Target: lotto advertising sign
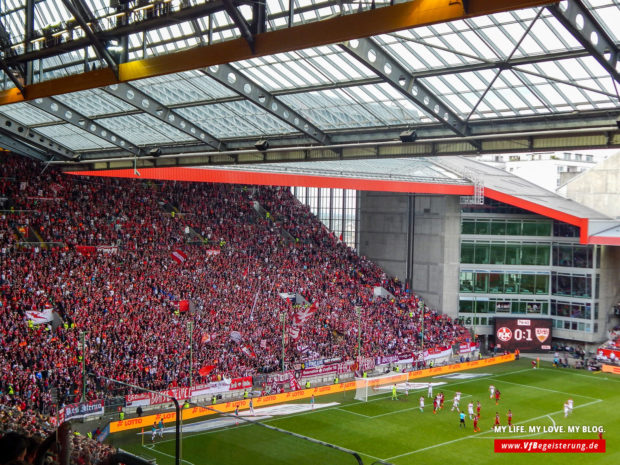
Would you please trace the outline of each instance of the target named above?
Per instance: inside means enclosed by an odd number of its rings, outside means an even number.
[[[502,350],[506,350],[511,352],[517,349],[524,352],[545,352],[551,350],[551,344],[552,332],[551,327],[552,323],[552,319],[519,318],[496,318],[495,323],[495,338],[496,346]]]

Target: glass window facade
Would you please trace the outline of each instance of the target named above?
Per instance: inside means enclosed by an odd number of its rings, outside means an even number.
[[[340,238],[342,236],[343,241],[352,248],[357,249],[358,245],[358,191],[330,188],[293,187],[292,192],[301,202],[309,206],[311,210],[327,228]]]
[[[574,226],[539,216],[485,198],[485,206],[462,206],[458,315],[465,325],[492,323],[494,315],[548,315],[554,318],[554,328],[571,331],[597,332],[599,247],[579,244],[579,229]]]
[[[509,219],[469,218],[462,221],[462,234],[513,236],[537,236],[548,237],[552,235],[553,227],[553,221],[544,219],[540,220],[517,219],[513,220]]]
[[[461,263],[468,264],[520,265],[550,266],[551,248],[551,243],[546,243],[504,242],[485,242],[479,241],[473,242],[461,241]]]
[[[583,298],[592,298],[592,275],[581,275],[551,272],[551,293],[554,295],[569,296]]]
[[[549,273],[486,271],[469,271],[465,270],[460,272],[460,293],[511,294],[535,294],[548,295],[549,291]]]
[[[593,257],[593,246],[570,244],[559,244],[553,243],[553,266],[571,267],[580,268],[591,268],[594,266]]]

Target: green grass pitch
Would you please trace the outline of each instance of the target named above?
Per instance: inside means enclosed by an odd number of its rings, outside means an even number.
[[[463,372],[483,376],[462,380],[431,378],[416,381],[446,381],[445,385],[435,387],[435,393],[444,390],[446,401],[443,410],[434,415],[428,398],[423,414],[418,407],[418,400],[427,390],[410,391],[408,399],[400,392],[398,401],[392,401],[390,392],[369,398],[369,402],[355,401],[353,392],[316,398],[316,403],[338,402],[336,406],[285,416],[273,417],[263,422],[268,425],[358,452],[366,465],[381,461],[398,465],[474,463],[478,465],[515,464],[620,464],[620,377],[605,373],[590,373],[579,370],[554,368],[543,362],[540,369],[532,370],[529,359],[515,362]],[[233,464],[281,465],[357,464],[352,456],[328,447],[255,425],[243,424],[200,433],[187,433],[183,435],[182,456],[184,465]],[[555,426],[604,427],[607,452],[595,454],[559,453],[500,454],[493,452],[494,439],[536,438],[541,439],[598,439],[596,432],[562,433],[555,432],[529,433],[529,426],[550,427]],[[144,447],[135,431],[111,438],[114,444],[139,455],[156,459],[159,465],[174,465],[175,435],[169,434],[151,444],[150,435],[146,437]],[[474,433],[472,422],[466,418],[466,429],[459,428],[458,415],[450,410],[453,393],[458,390],[462,392],[461,409],[467,412],[467,402],[480,400],[482,407],[479,433]],[[513,424],[526,426],[526,433],[498,433],[491,430],[496,410],[500,413],[502,425],[506,425],[506,413],[509,408],[513,413]],[[500,388],[502,396],[498,406],[489,397],[489,384]],[[563,404],[570,396],[574,401],[574,409],[567,419],[564,415]]]

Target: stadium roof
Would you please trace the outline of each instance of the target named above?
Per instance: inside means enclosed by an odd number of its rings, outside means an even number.
[[[299,186],[352,189],[364,191],[376,191],[464,196],[462,202],[475,203],[477,191],[481,202],[486,197],[580,227],[580,242],[613,245],[620,245],[620,223],[594,210],[542,188],[524,179],[502,170],[465,157],[448,156],[439,158],[411,158],[379,160],[284,163],[252,165],[233,165],[196,168],[180,167],[127,169],[96,171],[77,171],[71,174],[80,175],[122,177],[126,178],[228,183],[258,185]],[[591,230],[597,234],[590,235]]]
[[[620,147],[619,48],[620,1],[616,0],[573,0],[554,2],[527,0],[466,1],[418,0],[412,2],[311,0],[253,2],[234,0],[109,1],[97,0],[0,0],[0,146],[42,160],[111,160],[87,168],[106,169],[126,166],[113,160],[139,158],[137,166],[153,166],[429,155],[545,150],[572,147]],[[268,141],[270,149],[261,151],[253,148],[259,139]],[[399,138],[402,131],[416,129],[402,146]],[[365,153],[358,144],[367,143]]]

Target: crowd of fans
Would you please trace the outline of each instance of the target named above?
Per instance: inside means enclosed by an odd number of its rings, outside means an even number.
[[[23,409],[24,405],[11,406],[7,404],[0,404],[0,464],[19,465],[33,463],[39,454],[45,457],[43,463],[52,465],[59,462],[58,457],[59,450],[56,446],[48,447],[46,439],[56,432],[56,427],[52,418],[39,412]],[[71,463],[82,465],[86,465],[104,463],[116,451],[113,447],[99,443],[95,438],[74,433],[67,436],[70,442],[69,449]]]
[[[291,364],[310,358],[357,356],[358,317],[354,307],[362,307],[362,356],[374,356],[417,351],[421,343],[421,300],[385,276],[381,269],[336,239],[288,189],[171,182],[163,183],[69,176],[21,158],[4,156],[0,161],[0,341],[0,389],[4,403],[53,415],[51,388],[57,388],[60,404],[74,402],[82,392],[81,361],[84,354],[87,372],[97,375],[86,379],[87,398],[97,398],[102,392],[123,394],[128,391],[102,381],[104,376],[157,390],[189,383],[190,340],[193,345],[193,384],[198,384],[216,377],[237,377],[277,369],[281,362],[281,313],[290,326],[299,308],[279,295],[283,293],[300,294],[317,310],[299,329],[299,337],[287,339],[285,361]],[[424,347],[447,345],[469,337],[464,328],[428,308],[424,314]],[[25,318],[25,311],[53,308],[59,317],[58,322],[33,326]],[[395,299],[373,299],[373,288],[379,285],[391,292]],[[192,312],[180,312],[178,301],[191,301]],[[215,365],[208,377],[200,376],[200,367]],[[80,246],[113,246],[100,253]],[[177,249],[183,258],[177,262],[170,254]],[[256,212],[255,203],[259,203],[268,214]],[[85,348],[80,345],[80,332],[85,332]]]

